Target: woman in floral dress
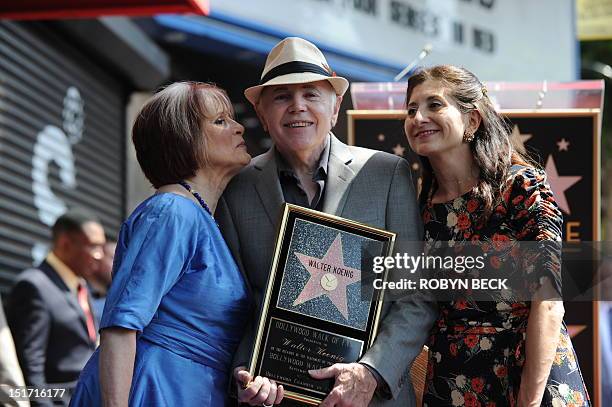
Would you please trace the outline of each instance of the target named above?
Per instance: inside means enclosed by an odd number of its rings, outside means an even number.
[[[481,82],[470,72],[462,68],[447,65],[423,69],[408,80],[405,129],[409,144],[422,160],[424,172],[421,197],[426,242],[431,254],[443,246],[458,253],[468,247],[476,247],[483,252],[484,269],[471,268],[465,272],[465,277],[484,277],[486,272],[506,273],[511,286],[508,290],[464,291],[454,293],[452,298],[438,298],[440,313],[429,340],[430,354],[423,404],[428,407],[437,406],[589,406],[590,402],[563,318],[563,303],[560,299],[560,268],[559,263],[562,217],[543,171],[533,166],[512,147],[507,126],[496,112]]]

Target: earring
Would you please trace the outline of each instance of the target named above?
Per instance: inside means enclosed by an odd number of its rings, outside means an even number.
[[[463,138],[463,142],[465,143],[469,143],[473,141],[476,134],[469,131],[467,129],[464,133]]]

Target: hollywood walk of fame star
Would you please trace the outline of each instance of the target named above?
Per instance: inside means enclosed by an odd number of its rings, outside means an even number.
[[[549,183],[554,194],[555,199],[560,208],[567,214],[572,214],[564,192],[583,178],[580,176],[559,176],[556,165],[552,155],[549,155],[546,162],[545,171],[547,175]]]
[[[321,259],[300,253],[295,253],[301,263],[310,274],[309,279],[304,287],[292,305],[296,306],[305,302],[323,295],[327,295],[332,302],[344,317],[348,321],[347,286],[361,280],[361,270],[348,267],[344,264],[341,236],[339,233],[326,253]]]
[[[385,140],[385,135],[381,133],[379,134],[378,134],[377,138],[379,142],[384,142]]]
[[[398,143],[394,148],[393,146],[393,153],[398,156],[403,157],[404,155],[405,148]]]
[[[568,151],[568,149],[570,144],[569,140],[568,142],[565,138],[562,138],[561,140],[556,143],[558,147],[558,150],[559,152],[564,151]]]
[[[573,338],[585,330],[588,327],[585,325],[568,325],[567,327],[568,333],[570,336],[570,338]]]
[[[526,154],[525,142],[532,138],[534,136],[531,134],[521,134],[518,125],[514,124],[512,132],[510,136],[514,146],[521,154]]]

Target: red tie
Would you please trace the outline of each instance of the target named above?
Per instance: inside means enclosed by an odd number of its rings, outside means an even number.
[[[86,322],[88,334],[92,342],[97,342],[97,336],[95,328],[93,315],[90,308],[88,298],[88,291],[85,285],[79,283],[77,291],[77,296],[78,302],[80,306],[84,312],[86,317]]]

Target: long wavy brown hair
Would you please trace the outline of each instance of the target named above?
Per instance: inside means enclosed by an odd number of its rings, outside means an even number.
[[[510,138],[511,130],[506,122],[496,110],[487,94],[486,88],[474,74],[464,68],[451,65],[440,65],[420,70],[408,79],[406,98],[407,105],[415,87],[429,80],[436,81],[448,90],[448,94],[457,105],[459,110],[464,114],[476,109],[482,118],[479,128],[475,132],[473,141],[469,142],[474,159],[480,170],[479,179],[474,192],[484,200],[484,207],[482,222],[489,217],[496,202],[500,197],[512,165],[533,165],[527,157],[519,153],[512,145]],[[425,205],[433,185],[434,177],[432,167],[427,157],[419,156],[422,166],[422,187],[419,200],[421,205]]]

